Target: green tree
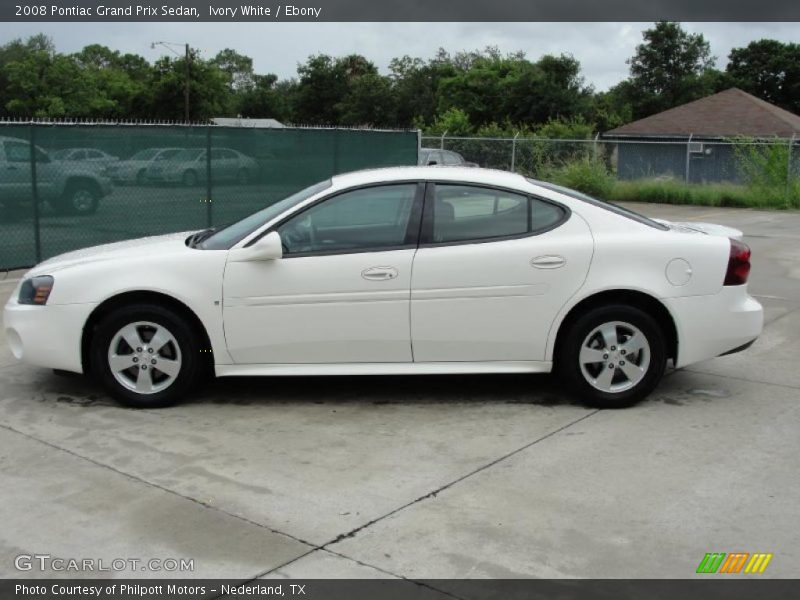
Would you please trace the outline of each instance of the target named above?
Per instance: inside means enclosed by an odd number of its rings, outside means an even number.
[[[228,76],[211,62],[202,60],[196,52],[192,52],[189,63],[190,101],[190,120],[195,121],[233,114],[232,97],[228,84]],[[184,58],[163,57],[155,62],[150,94],[150,113],[153,118],[184,121],[184,87],[186,79],[186,63]]]
[[[283,121],[291,118],[291,104],[296,84],[293,80],[279,82],[277,76],[273,74],[267,75],[254,75],[252,87],[238,93],[237,106],[237,114],[251,118],[272,118]]]
[[[225,73],[228,79],[228,85],[230,90],[235,91],[244,91],[252,89],[255,84],[255,77],[252,58],[243,55],[230,48],[227,48],[222,50],[210,61],[211,65],[215,66]]]
[[[346,107],[346,100],[351,91],[360,79],[369,76],[377,75],[377,67],[361,55],[352,55],[336,58],[321,54],[310,57],[305,64],[298,66],[299,80],[294,98],[293,117],[301,123],[316,125],[335,125],[341,123],[342,112]]]
[[[734,48],[729,55],[729,61],[726,70],[734,85],[762,99],[795,113],[800,113],[800,43],[784,43],[775,40],[763,39],[752,42],[743,48]]]
[[[699,98],[709,93],[708,80],[702,76],[715,64],[715,59],[711,54],[709,44],[702,34],[689,34],[677,22],[659,21],[651,28],[643,32],[644,42],[637,46],[635,54],[628,62],[630,69],[630,84],[623,89],[632,107],[634,118],[640,118]]]
[[[361,125],[391,127],[396,126],[396,105],[390,79],[375,73],[369,73],[353,80],[345,97],[339,108],[341,115],[340,122],[345,125],[356,126]]]

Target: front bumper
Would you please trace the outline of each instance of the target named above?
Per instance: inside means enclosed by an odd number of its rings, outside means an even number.
[[[672,314],[676,325],[678,337],[678,351],[675,366],[681,367],[743,349],[759,336],[763,328],[763,309],[759,302],[747,294],[747,285],[740,286],[725,286],[718,294],[707,296],[695,296],[666,299],[665,303]]]
[[[93,303],[37,306],[17,304],[16,295],[6,303],[3,315],[3,325],[8,343],[14,356],[19,360],[33,365],[81,373],[83,369],[81,357],[81,341],[84,325],[97,304]]]

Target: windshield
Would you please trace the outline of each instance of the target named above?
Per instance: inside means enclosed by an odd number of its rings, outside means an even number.
[[[213,250],[228,249],[249,235],[267,222],[278,216],[283,212],[330,187],[332,183],[329,179],[313,185],[287,197],[255,213],[216,232],[197,246],[202,249]]]
[[[597,199],[572,189],[550,183],[532,179],[527,179],[532,183],[549,190],[557,192],[610,211],[633,220],[642,224],[647,225],[660,230],[669,230],[669,227],[661,223],[652,220],[636,212],[620,206],[604,201]]]
[[[70,151],[68,150],[59,150],[50,154],[53,159],[59,160],[63,159],[67,156]]]

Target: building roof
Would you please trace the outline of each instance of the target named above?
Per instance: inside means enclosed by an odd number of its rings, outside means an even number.
[[[210,119],[215,125],[232,127],[255,128],[283,128],[286,126],[274,119],[268,118],[240,118],[242,117],[233,118],[218,117]]]
[[[696,137],[730,137],[737,136],[790,138],[794,135],[800,136],[800,116],[794,114],[736,88],[731,89],[670,109],[605,132],[604,137],[687,137],[691,134]]]

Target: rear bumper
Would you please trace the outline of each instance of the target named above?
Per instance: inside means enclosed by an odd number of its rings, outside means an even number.
[[[79,373],[83,372],[81,356],[81,340],[84,325],[96,304],[92,303],[37,306],[18,304],[13,297],[6,305],[3,315],[3,325],[8,343],[15,358],[29,364]]]
[[[763,326],[763,307],[747,293],[747,285],[742,286],[726,286],[717,294],[709,296],[696,296],[666,299],[664,301],[674,318],[678,336],[678,351],[675,366],[680,367],[726,354],[743,350],[750,346],[761,333]]]

